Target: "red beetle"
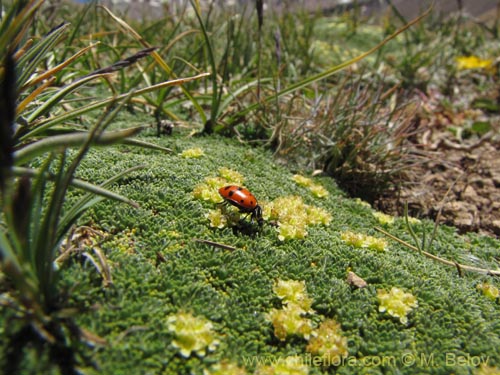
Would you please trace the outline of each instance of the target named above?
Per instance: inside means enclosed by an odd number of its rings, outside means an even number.
[[[251,220],[255,219],[260,227],[263,221],[262,214],[262,208],[258,205],[257,200],[253,194],[248,190],[242,187],[234,185],[230,185],[219,188],[219,193],[225,201],[234,206],[238,208],[241,212],[251,214]]]

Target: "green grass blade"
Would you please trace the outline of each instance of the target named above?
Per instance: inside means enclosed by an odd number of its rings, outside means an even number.
[[[83,78],[64,87],[54,94],[45,102],[29,116],[26,119],[29,124],[33,123],[36,119],[42,116],[47,114],[48,111],[56,105],[60,103],[62,99],[68,95],[73,92],[81,86],[92,80],[105,76],[107,74],[97,74],[99,75],[94,75]],[[33,131],[29,133],[33,135]]]
[[[116,181],[111,179],[100,185],[97,185],[75,178],[71,181],[71,185],[76,188],[107,198],[128,204],[137,208],[139,204],[119,194],[110,191],[102,187],[104,187]],[[13,167],[12,170],[14,176],[28,176],[34,178],[40,177],[42,175],[50,181],[55,181],[55,175],[50,173],[25,167]],[[126,171],[123,173],[129,173],[134,170],[142,168],[144,166],[137,166]],[[121,174],[113,178],[117,179],[123,176]]]
[[[36,128],[27,134],[21,137],[21,141],[28,140],[29,138],[54,126],[60,124],[97,109],[102,108],[115,101],[123,99],[130,95],[134,97],[138,96],[166,87],[178,85],[191,81],[203,78],[209,75],[209,73],[202,73],[195,76],[171,80],[159,83],[133,92],[132,94],[128,93],[122,94],[116,97],[112,97],[99,101],[90,104],[67,112],[52,118],[51,118],[38,122]]]
[[[23,87],[26,82],[27,82],[44,59],[45,59],[48,52],[54,50],[56,45],[61,41],[70,24],[68,23],[63,23],[51,31],[41,40],[33,46],[18,60],[17,65],[19,68],[20,73],[17,80],[18,87]]]
[[[218,98],[219,96],[217,78],[217,68],[212,46],[204,23],[201,17],[200,9],[194,1],[195,0],[189,0],[193,8],[204,38],[205,42],[206,50],[208,55],[208,59],[212,72],[211,71],[212,87],[212,97],[211,112],[211,116],[210,120],[214,123],[217,119],[219,111],[219,102]]]
[[[140,207],[137,203],[119,194],[109,191],[106,188],[114,183],[124,176],[136,170],[144,168],[144,165],[140,165],[128,169],[115,175],[98,186],[80,180],[78,184],[75,184],[76,180],[73,180],[72,184],[89,192],[77,202],[71,206],[71,209],[64,215],[59,224],[59,237],[62,237],[66,233],[79,217],[84,212],[99,202],[107,198],[110,199],[128,204],[136,208]]]
[[[27,163],[35,157],[47,152],[57,150],[57,149],[62,150],[71,147],[80,147],[85,144],[89,136],[88,132],[77,132],[79,133],[66,134],[48,137],[28,145],[14,152],[13,156],[15,165],[21,165]],[[124,141],[125,138],[133,136],[139,133],[144,127],[136,127],[122,130],[105,132],[92,140],[91,144],[96,145],[107,145]]]
[[[27,25],[31,24],[33,17],[37,10],[41,7],[45,0],[33,0],[24,5],[22,1],[14,1],[11,5],[11,7],[8,13],[4,15],[0,24],[0,54],[6,53],[8,49],[14,50],[18,45],[13,46],[12,42],[19,42],[19,40],[25,33],[28,28]],[[22,6],[22,9],[18,12],[18,6]]]

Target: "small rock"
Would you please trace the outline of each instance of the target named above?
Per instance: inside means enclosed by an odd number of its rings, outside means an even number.
[[[457,227],[461,231],[474,231],[478,229],[479,225],[478,208],[474,205],[466,202],[460,201],[454,201],[444,204],[442,212],[442,216],[447,222],[451,223]]]
[[[363,288],[367,286],[368,285],[366,281],[360,277],[355,274],[354,272],[350,271],[348,272],[347,281],[349,284],[358,288]]]
[[[478,195],[476,191],[472,186],[468,185],[465,189],[462,194],[462,198],[465,200],[471,201],[475,201],[477,199]]]
[[[496,235],[500,235],[500,220],[493,220],[491,223],[491,229]]]

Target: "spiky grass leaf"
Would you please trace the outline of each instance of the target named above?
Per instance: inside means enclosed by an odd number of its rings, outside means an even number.
[[[21,56],[17,63],[19,74],[17,82],[18,87],[23,87],[27,82],[39,66],[41,62],[45,59],[48,52],[54,50],[56,45],[62,40],[69,26],[69,23],[62,23],[53,29],[43,38],[29,49],[25,54]]]
[[[165,87],[176,86],[176,85],[180,86],[185,83],[195,80],[203,78],[209,75],[209,73],[202,73],[195,76],[176,79],[163,82],[132,92],[94,102],[48,119],[37,122],[36,134],[46,130],[54,126],[95,110],[102,108],[117,100],[121,100],[130,95],[133,97],[139,96]],[[29,136],[25,135],[19,139],[22,141],[28,140]],[[31,136],[34,133],[30,133]]]
[[[37,156],[38,156],[49,151],[62,150],[71,147],[80,147],[87,142],[89,135],[85,132],[80,132],[76,133],[60,135],[47,137],[21,148],[13,154],[15,165],[23,165]],[[144,127],[136,127],[132,128],[102,133],[91,141],[91,145],[107,145],[122,142],[127,138],[138,134]]]
[[[49,99],[36,109],[32,114],[27,117],[27,122],[30,124],[34,122],[38,118],[47,114],[50,109],[56,105],[60,104],[63,99],[68,95],[75,91],[83,85],[94,79],[104,77],[106,74],[99,74],[85,77],[66,86],[62,88],[52,95],[51,95]],[[30,131],[28,136],[32,137],[39,132],[39,128],[35,126],[34,130]]]
[[[22,39],[24,39],[34,16],[37,11],[46,0],[32,0],[25,3],[18,1],[14,1],[5,15],[3,15],[0,25],[0,56],[10,50],[15,50]]]
[[[137,41],[146,48],[151,48],[152,46],[133,28],[123,20],[117,16],[112,12],[107,7],[99,5],[100,8],[104,9],[107,14],[128,34],[130,35]],[[203,122],[207,121],[206,120],[206,116],[201,106],[198,102],[184,86],[180,83],[180,87],[183,93],[191,102],[198,113]],[[176,77],[173,71],[170,67],[160,55],[157,51],[153,51],[151,55],[159,66],[167,73],[169,77]],[[209,74],[205,74],[206,77]]]

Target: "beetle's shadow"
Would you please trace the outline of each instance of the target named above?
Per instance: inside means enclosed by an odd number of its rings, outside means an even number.
[[[262,228],[254,223],[254,222],[243,219],[240,219],[238,223],[235,225],[231,227],[233,231],[233,234],[238,235],[243,235],[251,237],[254,237],[261,233]]]

